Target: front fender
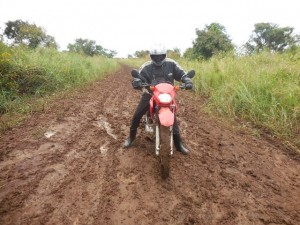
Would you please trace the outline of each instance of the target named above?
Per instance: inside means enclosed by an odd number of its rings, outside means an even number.
[[[159,110],[158,114],[159,118],[160,124],[164,126],[172,126],[174,123],[175,118],[174,114],[170,109],[169,107],[161,107]]]

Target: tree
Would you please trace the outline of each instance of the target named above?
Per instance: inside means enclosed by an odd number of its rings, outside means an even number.
[[[96,45],[95,41],[90,40],[86,39],[78,38],[80,39],[76,39],[74,44],[68,44],[68,46],[67,47],[70,52],[84,53],[85,54],[91,56],[95,55],[97,51],[101,51],[103,49],[102,46],[96,46]]]
[[[246,42],[245,47],[248,53],[259,52],[260,52],[265,49],[266,49],[277,52],[281,52],[290,47],[300,42],[297,38],[297,36],[292,34],[294,29],[290,27],[279,27],[278,25],[270,23],[256,23],[258,24],[254,24],[255,28],[247,43]]]
[[[68,44],[67,49],[71,52],[83,53],[89,56],[100,55],[110,58],[113,58],[117,53],[116,51],[110,50],[104,48],[100,45],[97,45],[95,41],[86,39],[78,38],[80,39],[76,39],[74,44]]]
[[[56,42],[54,37],[49,35],[46,35],[45,39],[43,43],[44,48],[45,47],[58,49],[59,47],[59,46]]]
[[[226,28],[218,23],[211,23],[210,25],[206,25],[204,29],[202,30],[196,29],[196,33],[197,37],[193,43],[193,47],[187,51],[184,55],[193,58],[193,59],[198,58],[208,59],[212,57],[214,55],[218,54],[222,52],[226,52],[230,51],[234,49],[234,47],[229,37],[226,33]]]
[[[180,50],[179,48],[175,48],[172,50],[167,50],[167,57],[174,59],[175,59],[175,60],[180,58]],[[134,57],[141,58],[145,58],[149,56],[150,52],[149,50],[140,50],[142,51],[137,51],[134,53]]]
[[[3,34],[0,33],[0,42],[3,42]],[[1,31],[1,26],[0,29]]]
[[[193,50],[193,48],[190,48],[186,49],[186,50],[183,55],[184,58],[190,59],[194,59],[195,58]]]
[[[53,47],[58,48],[58,44],[55,41],[54,37],[47,35],[45,30],[41,27],[37,26],[38,25],[28,23],[21,20],[18,20],[14,21],[9,21],[6,23],[6,27],[4,31],[4,34],[7,38],[12,40],[14,44],[18,44],[16,45],[22,44],[26,45],[32,48],[35,48],[40,45],[49,47],[49,46]]]
[[[167,53],[167,57],[172,58],[170,59],[178,60],[181,56],[180,50],[179,48],[175,48],[172,50],[168,50]]]
[[[150,52],[147,50],[143,50],[139,51],[136,51],[134,54],[135,57],[140,58],[144,58],[148,56],[149,56]]]
[[[101,54],[104,56],[108,58],[113,58],[116,54],[117,56],[117,52],[113,50],[104,49],[103,53]]]

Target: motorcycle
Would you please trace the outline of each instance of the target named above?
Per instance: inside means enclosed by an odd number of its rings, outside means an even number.
[[[155,141],[155,155],[159,157],[161,170],[161,177],[164,179],[168,178],[170,173],[170,160],[173,155],[174,151],[173,127],[175,120],[175,115],[178,109],[175,99],[176,91],[183,89],[186,89],[186,85],[182,84],[177,86],[167,82],[159,83],[155,85],[148,84],[144,78],[140,76],[139,72],[134,69],[131,73],[132,77],[140,79],[142,82],[140,86],[144,89],[149,88],[153,93],[152,97],[150,100],[150,107],[149,112],[146,113],[144,117],[145,127],[145,131],[154,137]],[[195,74],[195,70],[192,70],[187,73],[188,78],[193,78]],[[173,80],[173,74],[168,74],[171,80]]]

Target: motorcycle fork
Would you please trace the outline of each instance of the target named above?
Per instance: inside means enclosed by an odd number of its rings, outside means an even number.
[[[173,126],[170,126],[170,155],[172,156],[174,152],[174,147],[173,149],[174,145],[173,130]],[[171,109],[175,116],[175,112],[176,108],[175,104],[172,104],[171,107]]]
[[[152,123],[150,121],[151,119],[149,115],[147,114],[145,118],[145,130],[146,132],[153,133],[154,132],[153,128],[153,124],[149,124]]]
[[[173,137],[173,126],[170,126],[170,154],[172,157],[173,153],[174,140]]]
[[[156,143],[155,147],[156,145],[155,150],[156,156],[160,155],[159,154],[160,146],[160,132],[159,125],[160,124],[156,123],[155,127],[156,129],[156,133],[155,131],[156,136],[155,140],[156,140],[155,144]]]

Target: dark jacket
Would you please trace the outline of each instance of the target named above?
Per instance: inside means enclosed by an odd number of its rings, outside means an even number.
[[[167,58],[166,58],[162,66],[157,66],[150,61],[147,62],[142,65],[139,72],[142,77],[146,79],[147,83],[154,85],[155,84],[163,82],[169,82],[173,84],[174,84],[174,79],[178,81],[181,81],[182,77],[186,74],[184,70],[179,66],[177,62],[171,59]],[[169,74],[173,74],[173,76],[171,77],[167,75]]]

